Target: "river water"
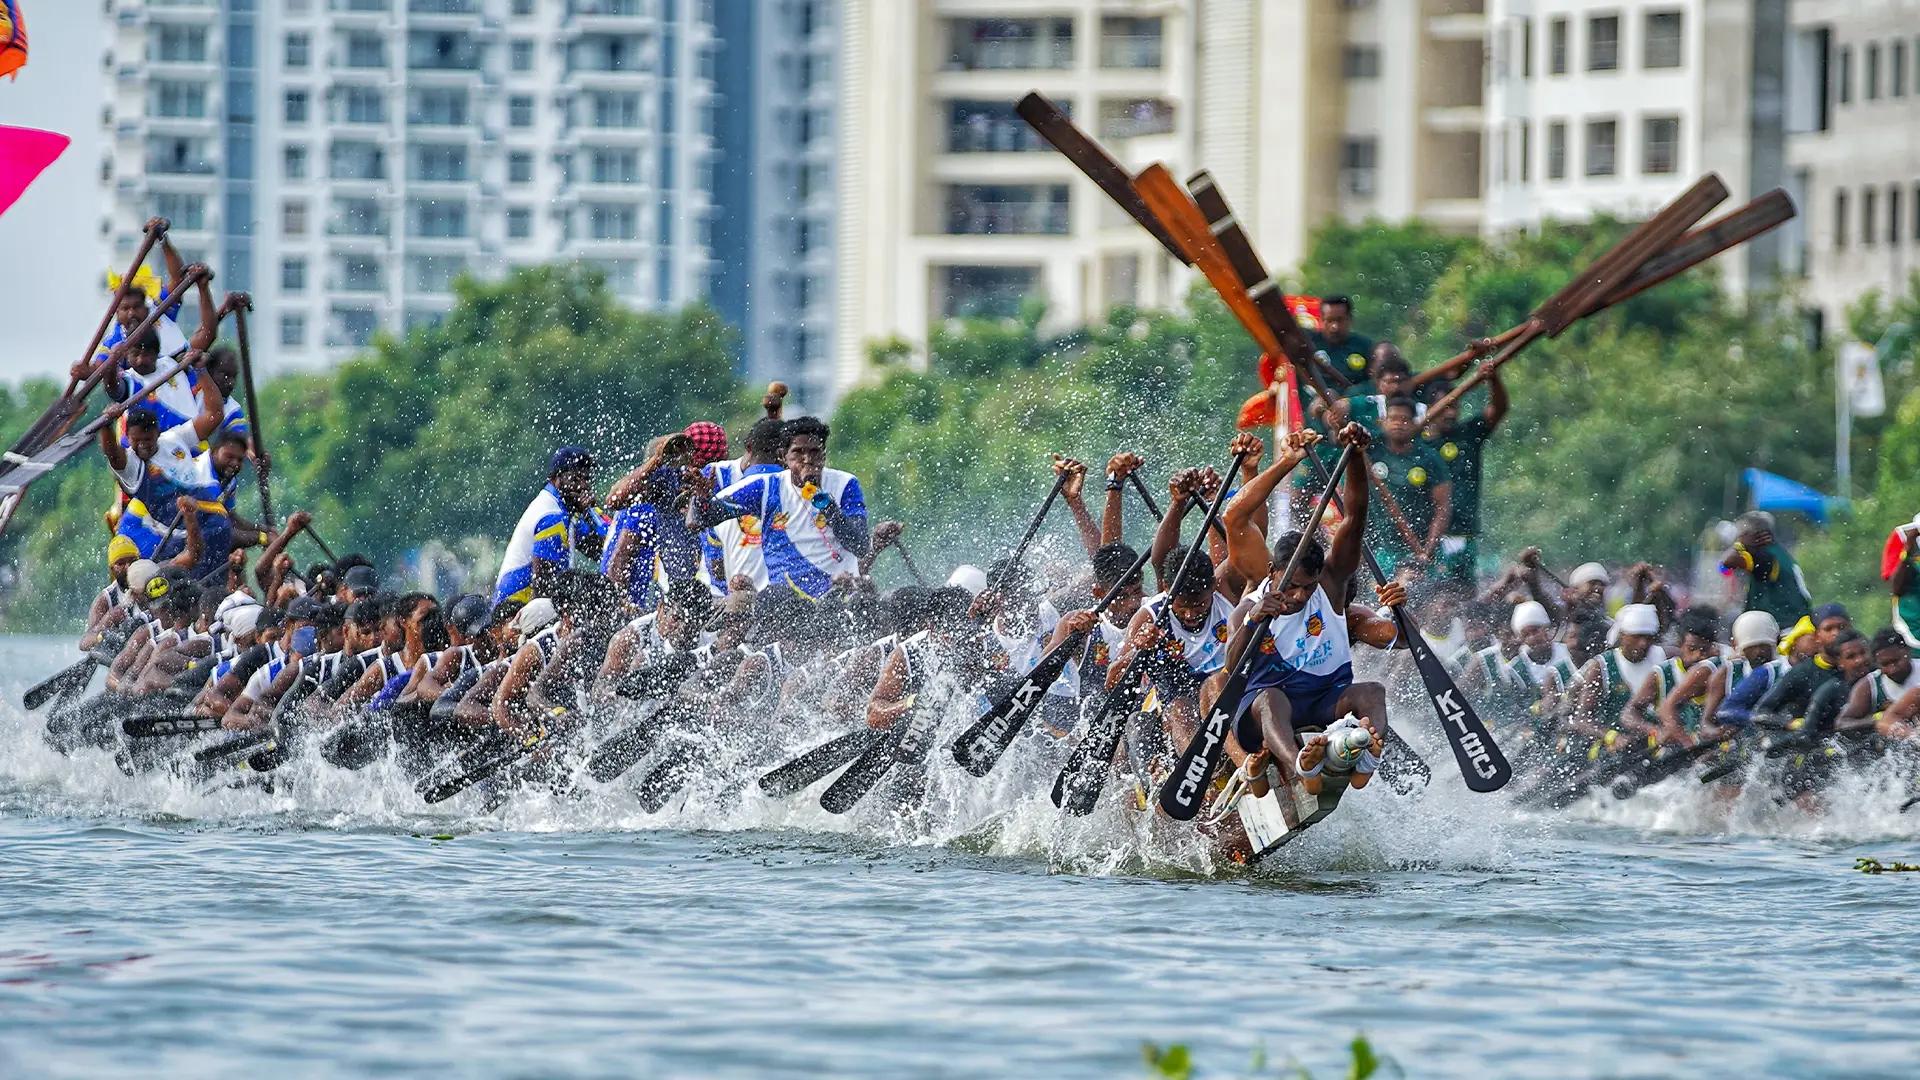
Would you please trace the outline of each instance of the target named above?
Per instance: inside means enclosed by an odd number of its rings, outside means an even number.
[[[1140,1076],[1142,1041],[1189,1044],[1202,1076],[1246,1076],[1254,1052],[1339,1077],[1356,1031],[1413,1077],[1920,1076],[1920,875],[1861,875],[1855,855],[1920,861],[1920,843],[1892,776],[1850,781],[1827,815],[1705,799],[1675,782],[1626,802],[1537,818],[1464,790],[1439,749],[1431,787],[1404,797],[1376,785],[1257,873],[1219,867],[1179,833],[1146,831],[1118,807],[1066,824],[1016,766],[983,781],[937,775],[929,810],[910,819],[871,810],[831,819],[808,802],[697,788],[651,817],[618,792],[563,802],[524,799],[487,818],[462,800],[426,809],[397,774],[291,768],[281,790],[199,793],[179,781],[125,776],[100,752],[62,758],[44,747],[18,696],[67,655],[54,642],[0,640],[0,1076],[650,1076]]]

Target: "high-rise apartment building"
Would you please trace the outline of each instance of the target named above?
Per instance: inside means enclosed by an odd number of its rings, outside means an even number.
[[[1794,0],[1790,7],[1786,65],[1787,183],[1802,211],[1784,241],[1782,255],[1788,269],[1805,275],[1804,298],[1818,311],[1827,333],[1844,334],[1846,308],[1871,288],[1898,296],[1920,266],[1920,4],[1910,0]]]
[[[1487,51],[1491,65],[1486,101],[1486,188],[1484,228],[1493,234],[1606,212],[1628,217],[1646,216],[1710,170],[1721,174],[1736,205],[1785,182],[1781,87],[1786,0],[1489,0]],[[1772,277],[1779,261],[1780,237],[1770,234],[1717,263],[1734,288]]]
[[[1315,225],[1331,217],[1423,217],[1465,231],[1480,225],[1482,56],[1486,25],[1479,0],[1348,0],[1320,3],[1204,3],[1197,0],[845,0],[840,138],[836,378],[842,387],[863,376],[871,343],[898,338],[919,349],[937,321],[956,316],[1009,314],[1031,299],[1046,303],[1050,329],[1096,321],[1114,304],[1168,305],[1183,297],[1188,278],[1151,238],[1012,113],[1013,102],[1035,88],[1054,100],[1132,170],[1163,160],[1180,176],[1201,165],[1213,170],[1275,270],[1298,264]]]
[[[103,229],[117,251],[133,248],[145,216],[169,216],[182,249],[215,261],[222,287],[250,289],[272,328],[261,352],[279,362],[314,363],[350,353],[379,329],[397,331],[439,318],[452,303],[451,282],[464,271],[494,277],[513,265],[575,259],[602,269],[620,299],[639,308],[673,307],[707,295],[710,280],[715,57],[711,0],[110,0],[109,199]]]
[[[743,375],[754,385],[777,379],[790,384],[797,407],[824,411],[834,399],[833,363],[835,182],[839,0],[737,0],[717,6],[716,34],[720,43],[716,80],[721,103],[716,142],[713,303],[742,333]]]

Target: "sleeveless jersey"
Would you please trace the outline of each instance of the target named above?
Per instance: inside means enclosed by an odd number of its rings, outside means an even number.
[[[1895,682],[1887,678],[1885,674],[1877,669],[1871,672],[1868,677],[1872,695],[1871,710],[1876,715],[1890,705],[1906,692],[1920,686],[1920,664],[1914,664],[1905,682]]]
[[[1617,728],[1622,714],[1637,688],[1656,670],[1665,659],[1664,651],[1658,646],[1652,646],[1643,660],[1637,664],[1626,661],[1617,648],[1608,650],[1602,657],[1599,671],[1603,696],[1600,715],[1595,719],[1601,726],[1611,729]]]
[[[1118,654],[1126,637],[1126,627],[1110,623],[1103,612],[1085,647],[1070,659],[1061,676],[1048,690],[1048,694],[1070,700],[1078,700],[1084,692],[1099,692],[1104,686],[1112,658]],[[1086,674],[1094,680],[1091,688],[1082,688],[1082,659],[1087,661]]]
[[[1661,701],[1671,694],[1688,670],[1679,656],[1666,658],[1654,671],[1658,680],[1658,691]],[[1699,730],[1704,715],[1705,697],[1704,692],[1677,705],[1676,711],[1684,731],[1691,733]],[[1711,657],[1703,662],[1712,667],[1720,667],[1721,657]]]
[[[1192,673],[1204,675],[1220,670],[1225,664],[1230,618],[1235,606],[1215,591],[1211,596],[1211,608],[1197,629],[1189,630],[1171,613],[1162,614],[1168,599],[1166,592],[1145,599],[1142,604],[1156,621],[1165,628],[1167,635],[1162,647],[1184,662]]]
[[[1317,692],[1352,683],[1351,648],[1345,614],[1336,613],[1322,586],[1317,585],[1304,606],[1295,613],[1275,617],[1259,641],[1248,683],[1249,691],[1276,687],[1291,695]],[[1265,596],[1267,587],[1264,583],[1250,598],[1257,604]]]

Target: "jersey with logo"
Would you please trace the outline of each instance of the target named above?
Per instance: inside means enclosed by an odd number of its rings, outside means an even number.
[[[1302,609],[1291,614],[1275,616],[1258,641],[1248,684],[1249,691],[1276,687],[1291,695],[1312,693],[1352,683],[1351,648],[1345,614],[1335,611],[1323,587],[1317,584]],[[1256,605],[1267,594],[1266,582],[1249,597]]]
[[[588,536],[606,537],[607,523],[597,510],[568,511],[558,491],[552,484],[547,484],[524,511],[509,540],[497,580],[493,600],[496,605],[509,599],[524,602],[533,598],[534,562],[557,563],[563,570],[570,565],[573,553]]]
[[[826,512],[811,505],[812,498],[820,492],[863,531],[868,520],[863,494],[857,478],[841,470],[824,469],[819,486],[796,484],[792,472],[785,470],[746,477],[716,497],[715,504],[723,519],[755,518],[759,531],[757,542],[768,584],[784,584],[814,598],[826,593],[836,577],[858,572],[859,555],[846,547],[830,528]],[[754,545],[750,531],[743,523],[741,545]]]

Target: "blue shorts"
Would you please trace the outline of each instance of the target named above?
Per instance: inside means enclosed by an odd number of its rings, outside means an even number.
[[[1338,718],[1336,710],[1340,698],[1353,683],[1351,664],[1343,664],[1338,670],[1325,675],[1308,675],[1290,671],[1287,677],[1264,686],[1250,685],[1236,718],[1235,735],[1243,750],[1251,752],[1264,746],[1264,737],[1252,712],[1252,705],[1256,695],[1267,690],[1277,690],[1287,698],[1290,710],[1290,725],[1296,733],[1304,729],[1325,728]]]

